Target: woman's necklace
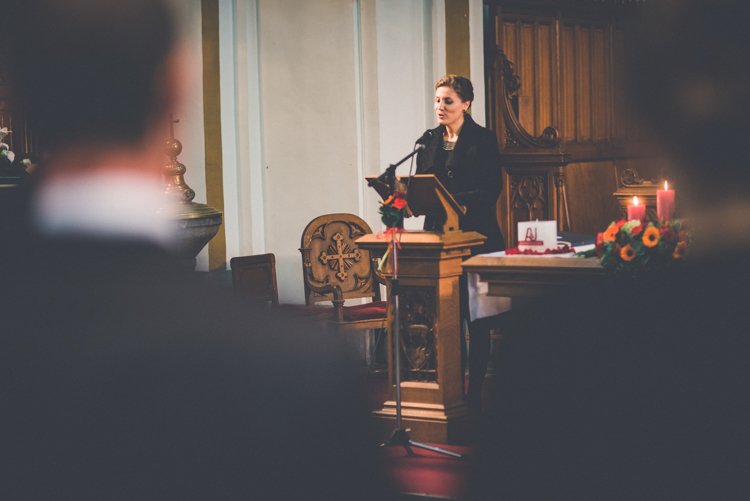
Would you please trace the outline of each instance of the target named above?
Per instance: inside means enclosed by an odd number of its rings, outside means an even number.
[[[443,149],[448,150],[452,150],[457,142],[460,132],[462,128],[463,124],[452,134],[451,134],[447,127],[443,134]]]
[[[454,150],[460,133],[461,127],[459,127],[452,136],[446,129],[443,135],[444,140],[442,144],[442,149],[446,151],[450,151]],[[452,179],[454,176],[454,172],[445,165],[446,174],[448,178]],[[450,139],[454,139],[451,142]]]

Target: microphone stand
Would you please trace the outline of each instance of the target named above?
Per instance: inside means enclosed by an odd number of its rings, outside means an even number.
[[[417,145],[413,152],[409,154],[395,164],[390,164],[388,168],[378,177],[368,181],[368,186],[374,187],[378,183],[386,183],[389,187],[389,194],[392,195],[395,190],[395,172],[397,167],[415,155],[421,150],[425,149],[425,145],[421,144],[417,144]]]
[[[401,406],[401,376],[399,322],[399,296],[398,273],[398,245],[396,233],[391,232],[390,249],[393,263],[392,270],[391,289],[390,293],[393,299],[393,312],[392,327],[394,351],[393,356],[394,363],[392,368],[394,372],[396,404],[396,427],[391,436],[381,447],[388,446],[403,446],[409,455],[415,455],[410,446],[412,446],[428,450],[459,459],[470,459],[469,455],[454,452],[414,441],[410,438],[408,429],[404,429],[402,425]],[[397,163],[390,165],[382,175],[368,183],[371,187],[378,181],[387,183],[390,190],[389,195],[393,194],[395,187],[395,168],[410,158],[426,146],[418,144],[416,149]]]

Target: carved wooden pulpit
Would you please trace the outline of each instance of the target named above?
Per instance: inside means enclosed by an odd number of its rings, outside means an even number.
[[[398,257],[400,347],[393,347],[393,304],[389,302],[388,319],[389,380],[390,386],[389,398],[382,409],[373,413],[378,431],[386,439],[396,427],[396,412],[394,370],[401,370],[402,417],[403,428],[410,429],[412,440],[442,444],[467,444],[477,413],[469,410],[463,398],[464,377],[461,372],[459,278],[462,273],[461,263],[470,253],[470,247],[483,244],[486,237],[476,232],[462,232],[459,227],[459,215],[466,212],[433,175],[417,175],[410,178],[399,178],[400,183],[408,183],[407,202],[412,215],[446,215],[443,232],[411,231],[399,234],[400,246]],[[389,240],[377,235],[367,235],[357,240],[357,244],[377,255],[384,255]],[[394,349],[401,349],[401,367],[393,368]],[[390,294],[391,275],[385,273]],[[387,194],[376,186],[381,196]]]

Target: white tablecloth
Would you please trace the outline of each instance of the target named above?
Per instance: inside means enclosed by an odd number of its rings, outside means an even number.
[[[479,281],[479,275],[475,273],[469,273],[467,278],[469,294],[470,317],[471,321],[499,314],[511,310],[513,305],[514,298],[510,297],[488,296],[488,283]],[[513,257],[517,256],[528,257],[534,257],[542,259],[553,257],[573,257],[574,253],[564,254],[553,254],[547,255],[531,256],[520,254],[516,255],[506,256],[505,251],[483,254],[480,255],[484,257]],[[594,248],[594,244],[590,245],[580,246],[575,248],[576,252],[584,252]],[[527,298],[515,298],[516,304],[520,301],[527,302]]]

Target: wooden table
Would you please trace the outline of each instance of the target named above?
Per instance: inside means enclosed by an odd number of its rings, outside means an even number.
[[[520,297],[543,297],[561,292],[572,285],[583,285],[598,282],[602,277],[602,269],[598,258],[511,256],[498,257],[481,255],[470,258],[462,263],[464,272],[479,274],[480,281],[489,283],[488,295],[493,296]]]

